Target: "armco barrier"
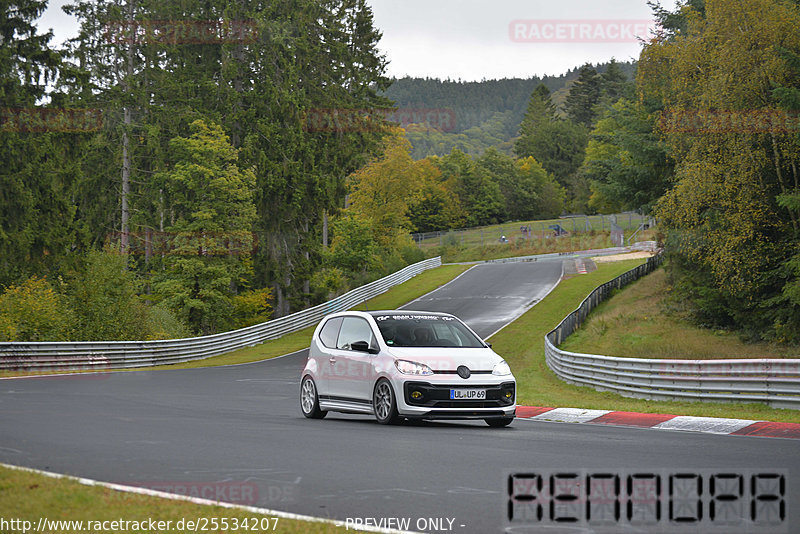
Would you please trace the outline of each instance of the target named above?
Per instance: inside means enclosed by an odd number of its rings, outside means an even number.
[[[0,370],[58,370],[93,369],[100,370],[141,367],[182,362],[210,357],[248,346],[252,346],[313,325],[327,314],[348,309],[384,292],[390,288],[406,281],[424,271],[441,265],[441,257],[436,257],[409,266],[393,274],[350,291],[330,301],[296,313],[256,325],[228,332],[192,338],[150,341],[62,342],[0,342]]]
[[[556,347],[583,323],[591,310],[608,297],[611,292],[653,271],[662,262],[660,253],[646,263],[596,288],[581,304],[579,308],[570,314],[553,330],[544,337],[547,366],[561,379],[571,384],[591,386],[600,391],[612,391],[624,396],[660,400],[692,400],[724,402],[764,402],[774,407],[800,409],[800,359],[739,359],[693,360],[623,358],[576,353],[561,350]]]

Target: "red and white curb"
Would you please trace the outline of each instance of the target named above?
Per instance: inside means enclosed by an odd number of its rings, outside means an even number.
[[[800,439],[800,424],[749,420],[656,414],[570,408],[557,408],[518,406],[516,412],[517,418],[535,421],[599,424],[668,430],[672,430],[729,435],[736,435],[781,438]]]

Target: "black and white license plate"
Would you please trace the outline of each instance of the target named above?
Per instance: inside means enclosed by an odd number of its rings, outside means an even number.
[[[470,389],[460,388],[458,389],[450,389],[450,400],[486,400],[486,389]]]

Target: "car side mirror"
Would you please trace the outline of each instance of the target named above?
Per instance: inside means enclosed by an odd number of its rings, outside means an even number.
[[[364,341],[356,341],[350,344],[351,349],[356,351],[365,352],[372,354],[376,354],[379,352],[378,349],[369,346],[368,342]]]
[[[487,348],[491,348],[492,346],[492,344],[486,341],[484,341],[485,344]]]

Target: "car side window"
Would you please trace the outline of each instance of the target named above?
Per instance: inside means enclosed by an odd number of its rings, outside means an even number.
[[[358,317],[344,317],[339,334],[336,346],[339,349],[350,350],[353,342],[360,341],[366,341],[370,347],[375,346],[372,330],[368,322],[362,318]]]
[[[323,345],[329,348],[335,348],[343,318],[339,317],[328,320],[320,331],[319,338]]]

